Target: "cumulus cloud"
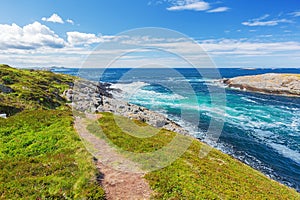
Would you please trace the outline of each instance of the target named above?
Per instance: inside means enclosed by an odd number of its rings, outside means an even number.
[[[61,23],[62,24],[65,22],[63,20],[58,14],[54,13],[55,14],[51,14],[53,15],[48,18],[44,17],[43,16],[42,21],[57,23]]]
[[[207,11],[208,13],[212,13],[225,12],[229,10],[229,8],[227,7],[220,7],[210,10]]]
[[[10,25],[6,24],[0,24],[0,49],[25,49],[23,50],[37,49],[41,47],[62,48],[65,46],[65,41],[61,38],[53,31],[49,28],[47,26],[43,25],[38,22],[34,22],[23,27],[21,27],[15,24]]]
[[[44,17],[40,20],[47,22],[57,23],[64,24],[65,22],[70,24],[74,25],[74,21],[72,19],[68,19],[64,21],[64,19],[57,14],[56,13],[52,14],[50,17],[46,18],[48,17]]]
[[[70,19],[67,19],[66,22],[71,24],[74,25],[74,21]]]
[[[249,20],[245,22],[242,22],[243,25],[248,26],[252,26],[250,27],[257,26],[275,26],[281,23],[289,23],[293,22],[291,20],[283,19],[277,19],[265,20],[270,17],[269,16],[268,14],[265,15],[259,18]]]
[[[167,8],[167,10],[172,11],[186,10],[203,11],[208,10],[210,7],[209,3],[205,2],[206,1],[192,0],[178,0],[174,2],[172,6]]]

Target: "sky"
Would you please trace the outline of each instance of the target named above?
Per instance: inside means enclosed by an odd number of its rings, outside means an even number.
[[[209,67],[203,62],[195,62],[205,55],[210,59],[214,66],[221,68],[231,67],[252,68],[300,68],[300,4],[299,0],[182,0],[132,0],[128,1],[116,0],[28,0],[22,1],[18,0],[2,1],[0,16],[0,63],[5,63],[17,67],[48,67],[52,66],[75,67],[81,67],[87,63],[92,67],[103,67],[112,59],[121,55],[123,62],[115,67],[130,67],[158,63],[175,67],[188,67],[184,62],[179,62],[180,58],[185,58],[197,67]],[[96,60],[90,59],[90,54],[102,54]],[[178,59],[173,59],[175,53]],[[146,27],[157,27],[151,29]],[[103,62],[103,58],[108,58]]]

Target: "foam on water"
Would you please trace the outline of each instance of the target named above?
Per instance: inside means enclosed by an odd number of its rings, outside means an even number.
[[[269,143],[270,146],[276,150],[277,150],[277,152],[288,158],[292,159],[293,160],[299,164],[300,164],[300,153],[297,151],[291,149],[285,146],[285,145],[273,143]]]
[[[150,85],[150,84],[140,81],[136,82],[128,83],[127,84],[123,83],[116,83],[111,85],[111,88],[116,89],[120,89],[123,93],[127,94],[125,93],[131,93],[139,90],[139,91],[144,87]]]
[[[240,98],[243,99],[243,100],[248,102],[257,104],[258,103],[254,100],[250,98],[244,97]]]
[[[121,96],[122,98],[133,102],[137,102],[140,103],[144,101],[145,103],[149,102],[153,103],[158,102],[158,103],[162,102],[166,104],[167,105],[172,105],[173,101],[185,99],[186,98],[178,94],[170,93],[164,93],[158,92],[151,90],[146,90],[145,88],[151,85],[144,82],[132,82],[134,83],[124,84],[125,83],[112,84],[111,88],[120,89],[121,89]],[[171,101],[171,104],[168,103],[168,101]],[[115,95],[117,95],[116,92]]]

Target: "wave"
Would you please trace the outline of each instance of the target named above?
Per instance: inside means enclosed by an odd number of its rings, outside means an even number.
[[[119,89],[123,91],[123,92],[127,92],[130,93],[130,92],[138,90],[146,86],[150,85],[150,84],[140,81],[136,82],[128,83],[116,83],[111,85],[111,88],[115,89]]]
[[[291,149],[284,145],[275,143],[269,143],[268,145],[274,149],[280,154],[287,158],[289,158],[298,163],[299,165],[300,163],[300,153],[296,151]]]
[[[248,102],[257,104],[257,102],[256,101],[251,99],[252,98],[242,97],[241,98],[241,99]]]
[[[120,91],[122,92],[114,92],[114,95],[128,101],[133,102],[142,103],[140,102],[147,103],[148,102],[152,104],[163,102],[167,105],[170,100],[171,102],[185,99],[187,99],[181,95],[174,93],[169,92],[169,93],[158,92],[151,90],[147,90],[146,87],[150,87],[152,85],[151,84],[143,82],[133,82],[131,83],[122,83],[112,84],[111,88],[118,89],[122,90]],[[170,106],[173,103],[169,103]]]

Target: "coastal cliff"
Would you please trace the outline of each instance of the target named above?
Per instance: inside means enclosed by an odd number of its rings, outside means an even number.
[[[300,74],[283,74],[270,73],[266,74],[249,76],[241,76],[233,78],[227,79],[223,79],[222,82],[227,86],[230,88],[237,88],[243,90],[254,92],[264,93],[269,94],[289,96],[295,96],[300,97]]]

